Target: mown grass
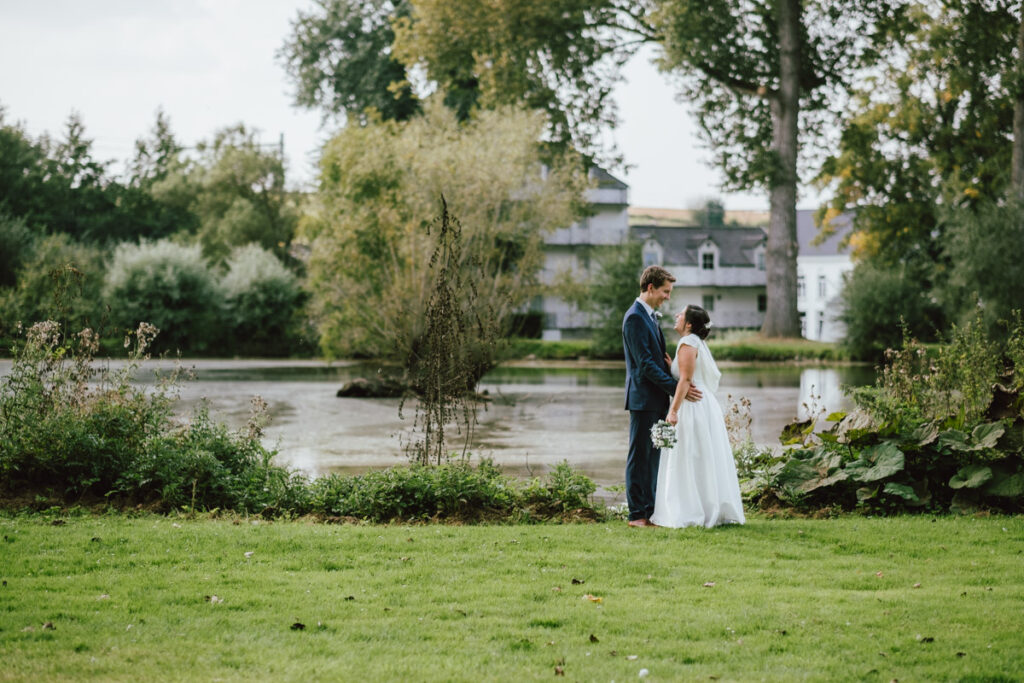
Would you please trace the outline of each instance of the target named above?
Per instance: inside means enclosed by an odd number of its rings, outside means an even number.
[[[572,680],[634,680],[646,669],[650,680],[1016,680],[1024,671],[1020,634],[1024,623],[1024,517],[918,517],[787,520],[752,519],[746,526],[708,530],[628,529],[623,523],[527,526],[369,526],[141,516],[70,517],[56,527],[45,515],[0,518],[0,655],[2,680],[550,680],[558,668]]]

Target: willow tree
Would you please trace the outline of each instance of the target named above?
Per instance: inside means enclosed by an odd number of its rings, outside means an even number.
[[[469,122],[458,123],[453,112],[428,101],[424,114],[405,121],[370,121],[364,126],[348,126],[324,146],[314,212],[300,226],[300,235],[310,243],[309,282],[321,348],[329,356],[367,356],[389,358],[407,366],[426,344],[429,304],[433,283],[430,262],[439,234],[427,229],[438,212],[438,198],[444,194],[449,210],[461,223],[459,268],[465,281],[472,283],[476,296],[460,302],[467,320],[487,319],[488,324],[503,324],[539,291],[538,275],[543,262],[543,237],[549,231],[573,223],[585,180],[575,160],[543,167],[537,143],[544,123],[538,114],[509,109],[481,112]],[[488,363],[481,363],[475,377],[467,379],[467,388],[474,386]],[[476,352],[494,358],[494,349],[478,346]]]

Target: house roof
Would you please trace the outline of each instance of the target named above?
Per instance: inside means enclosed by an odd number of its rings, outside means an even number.
[[[797,236],[799,247],[799,256],[835,256],[849,253],[848,245],[842,244],[852,227],[853,214],[847,213],[842,214],[831,220],[831,226],[834,230],[833,234],[819,244],[815,244],[820,231],[814,220],[815,210],[797,210]]]
[[[618,179],[602,168],[595,166],[591,166],[588,172],[590,178],[596,180],[599,188],[604,189],[614,189],[625,190],[630,187],[622,181]]]
[[[653,239],[659,243],[664,251],[663,261],[670,264],[687,266],[698,264],[698,249],[708,239],[717,246],[719,251],[718,261],[721,266],[744,267],[756,265],[754,253],[756,248],[766,241],[766,232],[760,228],[730,227],[713,228],[697,227],[665,227],[653,225],[635,225],[630,227],[630,237],[642,241]]]

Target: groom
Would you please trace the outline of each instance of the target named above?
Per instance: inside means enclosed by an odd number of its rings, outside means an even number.
[[[648,519],[653,515],[660,454],[653,446],[651,428],[659,420],[664,419],[678,383],[670,374],[671,359],[667,356],[664,336],[657,321],[656,309],[669,300],[675,279],[668,271],[659,266],[649,266],[642,273],[640,283],[641,293],[624,317],[622,329],[626,366],[626,385],[625,408],[630,411],[629,447],[626,465],[626,493],[629,510],[629,526],[641,527],[654,526]],[[692,386],[685,399],[693,401],[701,400],[701,392]]]

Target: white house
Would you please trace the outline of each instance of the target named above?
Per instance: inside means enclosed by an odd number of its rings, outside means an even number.
[[[819,230],[813,220],[813,211],[800,209],[797,213],[797,233],[799,248],[797,262],[798,287],[797,296],[797,307],[801,317],[802,336],[807,339],[832,342],[840,341],[845,335],[845,326],[838,318],[842,308],[840,296],[847,274],[854,266],[847,247],[841,245],[852,224],[852,217],[846,213],[832,220],[834,232],[826,239],[817,244]]]
[[[547,285],[555,284],[559,278],[574,277],[586,280],[591,274],[591,255],[596,248],[613,246],[625,243],[629,236],[628,186],[604,170],[594,167],[588,173],[596,185],[587,191],[586,198],[591,207],[591,214],[570,226],[554,231],[545,239],[545,263],[540,280]],[[593,326],[589,314],[581,312],[557,295],[549,294],[534,303],[533,309],[542,312],[542,338],[550,340],[588,337]]]
[[[602,169],[592,168],[589,175],[597,185],[586,192],[592,215],[545,238],[545,265],[540,276],[549,286],[568,276],[586,280],[592,273],[591,258],[595,250],[635,240],[643,243],[641,268],[653,264],[663,265],[677,278],[670,306],[673,311],[690,302],[706,308],[718,328],[760,329],[767,308],[765,264],[766,212],[726,212],[724,218],[731,225],[718,227],[693,227],[693,211],[663,209],[629,208],[628,186]],[[835,234],[817,244],[818,229],[813,222],[813,210],[798,210],[797,215],[798,250],[798,305],[804,338],[838,342],[846,333],[838,317],[844,276],[853,266],[848,250],[840,246],[852,223],[848,214],[834,219]],[[542,338],[552,340],[589,337],[593,324],[589,316],[553,293],[534,301],[531,309],[542,314]]]
[[[643,266],[662,265],[676,277],[670,307],[672,311],[681,310],[686,304],[698,304],[708,311],[715,326],[719,328],[759,328],[763,322],[767,302],[765,292],[766,277],[764,260],[766,235],[760,227],[666,227],[651,225],[633,225],[630,230],[632,238],[642,242]]]

